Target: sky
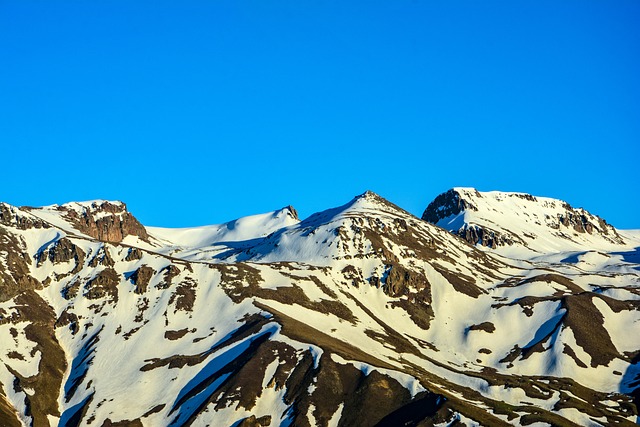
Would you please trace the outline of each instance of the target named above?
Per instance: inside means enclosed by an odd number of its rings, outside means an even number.
[[[640,1],[594,1],[331,1],[327,0],[289,1],[64,1],[0,0],[0,200],[11,204],[36,206],[95,199],[123,200],[144,225],[179,227],[212,224],[293,205],[302,216],[342,204],[369,189],[419,216],[437,194],[456,186],[527,193],[561,199],[599,215],[619,228],[640,228],[640,77]]]

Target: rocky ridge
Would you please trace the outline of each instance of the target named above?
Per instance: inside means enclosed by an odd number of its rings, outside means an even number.
[[[489,192],[480,192],[471,188],[454,188],[436,197],[425,210],[422,216],[423,220],[447,229],[474,245],[479,245],[495,249],[500,246],[510,246],[517,245],[530,248],[535,251],[545,252],[549,249],[534,242],[539,239],[555,239],[556,243],[565,241],[567,248],[606,243],[609,247],[613,245],[624,245],[625,241],[619,234],[617,230],[603,219],[581,208],[574,208],[567,203],[560,200],[533,196],[525,193]],[[505,212],[510,214],[505,219]],[[555,250],[562,248],[558,246]]]
[[[418,218],[370,191],[341,206],[300,219],[291,207],[214,226],[176,230],[142,227],[122,203],[99,201],[41,208],[19,208],[0,203],[0,420],[2,425],[110,426],[265,425],[327,426],[350,425],[633,425],[637,418],[640,343],[636,326],[640,321],[640,269],[634,248],[640,246],[640,234],[617,230],[590,214],[544,198],[456,190],[436,199],[425,211],[425,219],[450,226],[445,229]],[[475,225],[496,240],[491,245],[459,233],[459,224]],[[499,250],[506,247],[524,249],[514,258]],[[501,243],[495,232],[510,238]]]
[[[121,242],[128,236],[135,236],[145,241],[149,239],[146,229],[128,210],[125,203],[118,201],[97,200],[83,203],[76,202],[39,208],[24,207],[20,209],[38,216],[45,214],[44,218],[59,218],[66,222],[74,230],[100,241],[117,243]]]

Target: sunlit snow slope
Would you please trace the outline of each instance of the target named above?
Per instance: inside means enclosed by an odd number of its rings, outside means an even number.
[[[608,224],[605,220],[581,208],[574,208],[564,201],[521,193],[512,193],[495,191],[487,192],[480,192],[472,188],[455,188],[440,195],[427,207],[422,218],[427,221],[449,230],[462,237],[470,243],[495,249],[500,253],[525,256],[546,255],[552,253],[587,250],[618,251],[629,250],[640,245],[640,236],[637,232],[621,231]]]
[[[480,193],[470,189],[454,189],[436,198],[421,220],[370,191],[341,206],[300,219],[291,207],[218,225],[183,229],[144,228],[121,202],[97,201],[24,209],[0,203],[0,425],[127,426],[208,426],[539,425],[635,425],[640,381],[640,267],[638,233],[617,230],[599,218],[555,200],[514,193]]]

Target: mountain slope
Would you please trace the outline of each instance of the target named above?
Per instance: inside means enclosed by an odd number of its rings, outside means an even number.
[[[422,216],[423,220],[447,229],[462,237],[470,243],[495,249],[501,253],[542,254],[589,249],[599,249],[610,251],[629,249],[639,245],[640,241],[635,236],[622,234],[603,219],[581,208],[574,208],[564,201],[542,197],[536,197],[525,193],[491,192],[480,192],[472,188],[454,188],[440,195],[427,207]]]
[[[177,229],[154,227],[148,227],[147,229],[151,235],[163,243],[159,251],[180,258],[194,261],[199,260],[205,261],[209,259],[219,260],[228,258],[246,248],[251,246],[264,237],[286,226],[297,224],[299,221],[297,213],[293,207],[289,206],[279,210],[269,213],[240,218],[223,224],[207,226]]]
[[[524,250],[537,256],[517,259],[475,247],[446,230],[419,219],[370,191],[341,206],[299,220],[292,208],[207,227],[178,230],[140,227],[122,203],[100,201],[36,209],[0,205],[0,384],[0,419],[3,425],[296,425],[448,425],[457,421],[469,426],[544,423],[556,425],[632,425],[638,412],[633,402],[639,378],[640,271],[638,265],[612,252],[573,252],[575,259],[540,258],[528,242]],[[507,229],[493,210],[494,232]],[[608,237],[627,235],[610,228]],[[626,248],[631,244],[612,242],[611,247]]]

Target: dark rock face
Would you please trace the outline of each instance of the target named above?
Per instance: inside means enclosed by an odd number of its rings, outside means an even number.
[[[84,254],[80,248],[73,244],[70,240],[66,238],[62,238],[56,242],[52,249],[48,252],[49,260],[54,263],[66,262],[72,259],[84,258]]]
[[[47,260],[55,264],[62,263],[72,260],[74,260],[76,265],[72,272],[73,273],[77,273],[83,266],[86,255],[83,250],[76,246],[70,239],[63,237],[54,243],[52,246],[36,255],[37,265],[39,266]]]
[[[141,259],[143,255],[142,251],[138,248],[129,248],[128,252],[125,258],[125,261],[130,261],[139,260]]]
[[[49,224],[39,219],[24,213],[22,210],[10,205],[4,203],[0,203],[0,224],[3,225],[23,230],[34,228],[50,228]]]
[[[57,319],[55,324],[55,328],[63,327],[68,325],[70,329],[74,335],[78,332],[79,328],[78,323],[78,319],[77,315],[73,313],[66,309],[65,309]]]
[[[163,273],[163,280],[156,286],[160,289],[166,289],[170,287],[172,283],[174,277],[180,274],[180,270],[174,265],[169,265],[161,270],[161,273]]]
[[[49,426],[48,416],[52,414],[56,416],[60,415],[57,399],[67,365],[64,352],[56,338],[54,330],[56,317],[54,312],[44,300],[32,290],[27,290],[16,297],[16,303],[19,319],[29,319],[30,323],[25,329],[25,337],[35,343],[34,352],[38,351],[47,356],[42,358],[39,365],[39,372],[31,377],[24,377],[16,372],[17,381],[13,384],[20,390],[26,388],[33,390],[33,394],[27,395],[25,403],[30,410],[34,426]],[[5,426],[5,419],[0,417],[0,424]]]
[[[286,209],[287,209],[289,213],[289,214],[292,218],[297,220],[299,219],[298,214],[296,210],[293,206],[290,205],[285,208]]]
[[[439,195],[431,202],[425,210],[421,218],[429,223],[436,224],[442,219],[456,215],[466,210],[477,211],[479,210],[472,202],[461,197],[460,193],[454,189],[452,189]],[[451,230],[453,234],[457,235],[473,245],[480,245],[492,248],[504,245],[510,245],[514,243],[513,239],[498,232],[490,229],[472,225],[472,226],[465,224],[458,230]],[[535,201],[535,197],[527,194],[518,194],[517,196],[528,200]],[[475,189],[475,197],[482,198],[481,194]]]
[[[38,289],[42,288],[42,284],[30,275],[29,267],[32,263],[32,259],[25,251],[25,246],[23,241],[17,236],[0,227],[0,259],[5,258],[4,263],[0,264],[0,301],[5,301],[27,290]]]
[[[102,246],[97,252],[90,262],[88,266],[95,267],[99,265],[102,265],[110,267],[114,266],[115,263],[105,246]]]
[[[253,416],[248,417],[241,421],[238,427],[256,427],[271,426],[271,416],[266,416],[258,418],[257,419],[255,415],[251,415]]]
[[[93,203],[90,208],[85,208],[82,213],[70,208],[63,206],[58,207],[73,224],[82,232],[101,241],[119,243],[128,235],[137,236],[144,240],[148,240],[148,235],[146,230],[142,224],[128,211],[124,203],[113,203],[106,201],[99,203]]]
[[[472,210],[477,211],[477,208],[470,202],[460,197],[460,195],[456,190],[452,189],[439,195],[430,203],[422,215],[422,219],[433,224],[435,224],[442,219],[454,215],[456,215],[465,210]],[[476,192],[477,197],[482,197],[477,191]]]
[[[108,295],[112,301],[117,302],[118,294],[118,290],[117,288],[120,281],[118,274],[112,268],[108,268],[103,270],[92,279],[87,282],[85,286],[85,297],[89,299],[98,299]]]
[[[386,285],[384,289],[389,296],[394,297],[408,294],[409,289],[413,288],[421,290],[422,289],[429,286],[427,279],[422,275],[416,272],[411,271],[399,265],[395,265],[390,268],[386,281]]]
[[[618,234],[616,230],[603,219],[597,216],[585,214],[585,211],[577,210],[566,204],[565,208],[567,208],[566,214],[558,217],[558,222],[567,227],[572,227],[577,233],[584,233],[593,234],[598,232],[605,236],[614,242],[619,243],[624,243],[622,239]]]
[[[149,266],[143,265],[136,270],[131,276],[130,279],[136,287],[134,292],[138,294],[144,294],[146,291],[150,281],[155,274],[155,270]]]
[[[473,225],[470,226],[465,224],[464,226],[454,233],[461,237],[469,243],[473,245],[477,245],[479,244],[486,247],[495,248],[498,246],[513,245],[516,241],[511,237],[500,233],[485,227],[481,227]]]

